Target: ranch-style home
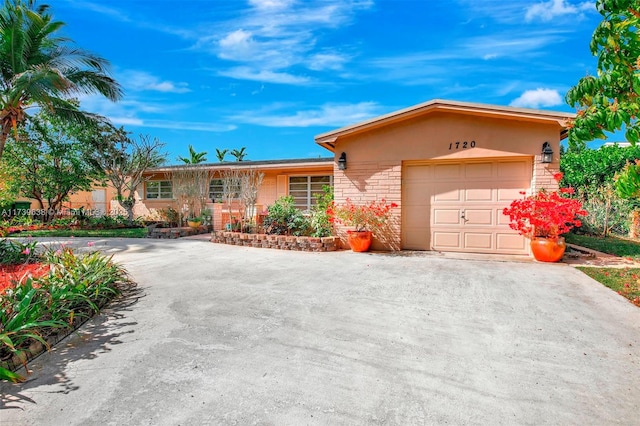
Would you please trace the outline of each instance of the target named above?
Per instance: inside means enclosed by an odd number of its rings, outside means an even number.
[[[558,188],[553,176],[559,169],[559,142],[567,136],[566,120],[574,114],[441,100],[427,102],[316,136],[316,142],[334,153],[334,191],[337,204],[348,198],[357,203],[382,198],[398,204],[394,231],[383,240],[374,239],[374,249],[404,249],[509,254],[529,254],[529,248],[524,239],[508,227],[508,218],[501,211],[513,200],[522,196],[521,192]]]
[[[566,120],[574,116],[570,113],[441,100],[424,103],[318,135],[314,141],[332,153],[333,157],[309,159],[231,162],[199,165],[212,170],[208,206],[214,213],[214,229],[222,229],[229,220],[225,206],[218,202],[222,189],[220,173],[227,168],[252,169],[265,173],[258,195],[258,213],[284,195],[293,195],[299,208],[307,209],[314,203],[314,194],[322,190],[323,185],[333,185],[336,203],[342,203],[349,197],[355,204],[384,199],[397,204],[390,234],[374,238],[373,249],[392,250],[402,249],[527,255],[530,251],[525,239],[510,229],[502,209],[524,192],[558,187],[552,175],[559,170],[560,141],[567,136]],[[174,166],[151,170],[150,178],[138,192],[137,215],[148,215],[175,203],[171,189],[171,173]],[[76,194],[71,201],[107,211],[113,209],[113,189],[97,187],[93,193]]]

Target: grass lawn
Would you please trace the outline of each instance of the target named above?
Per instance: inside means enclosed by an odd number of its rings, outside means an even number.
[[[637,306],[640,306],[640,268],[605,268],[583,267],[577,268],[594,279],[620,294],[628,299]]]
[[[585,235],[579,235],[570,233],[565,235],[566,242],[574,244],[602,252],[639,261],[640,261],[640,242],[613,236],[604,237],[600,237]]]
[[[73,230],[67,229],[37,230],[25,231],[11,235],[13,237],[21,237],[25,236],[40,237],[109,237],[132,238],[143,238],[147,236],[147,228],[118,228],[114,229],[79,229]]]
[[[578,269],[586,274],[614,291],[630,300],[631,302],[640,307],[640,268],[611,268],[579,267]],[[605,237],[600,237],[585,235],[578,235],[569,233],[565,237],[567,242],[602,252],[619,256],[637,261],[640,261],[640,242],[613,236]]]

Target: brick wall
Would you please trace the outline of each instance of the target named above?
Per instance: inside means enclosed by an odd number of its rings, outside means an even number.
[[[337,204],[344,203],[348,197],[354,204],[365,204],[383,199],[390,203],[395,203],[399,206],[392,211],[392,220],[381,232],[375,233],[372,248],[376,250],[399,250],[401,246],[401,235],[400,231],[401,221],[401,181],[402,165],[401,161],[375,161],[359,162],[349,161],[347,170],[342,171],[335,168],[334,173],[334,199]],[[336,230],[344,246],[348,246],[346,239],[346,231],[348,227],[337,225]]]
[[[335,237],[325,237],[321,238],[317,237],[276,235],[264,234],[251,234],[227,231],[213,231],[211,241],[215,243],[264,248],[271,248],[285,250],[320,252],[334,251],[338,249],[339,245],[339,240]]]
[[[536,155],[534,160],[533,171],[533,176],[531,189],[531,193],[534,193],[543,188],[550,191],[558,190],[559,186],[558,183],[553,177],[554,174],[559,172],[559,162],[555,162],[546,164],[541,163],[541,155]]]

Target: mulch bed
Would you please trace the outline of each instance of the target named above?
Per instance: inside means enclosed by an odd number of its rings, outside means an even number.
[[[44,265],[41,263],[26,263],[28,264],[10,265],[0,265],[0,295],[7,289],[15,286],[16,282],[22,282],[29,277],[36,278],[46,275],[49,270],[49,265]]]

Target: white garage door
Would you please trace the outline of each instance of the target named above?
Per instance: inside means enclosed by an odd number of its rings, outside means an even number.
[[[530,186],[532,175],[532,159],[498,160],[435,163],[403,166],[402,230],[403,249],[512,254],[528,254],[526,240],[510,229],[508,219],[501,211],[515,199],[522,197],[521,191],[526,191]]]

